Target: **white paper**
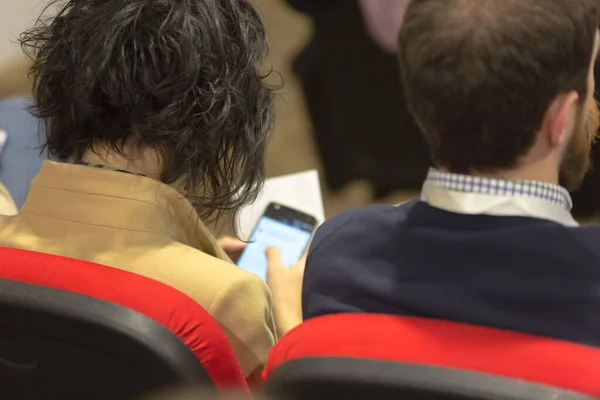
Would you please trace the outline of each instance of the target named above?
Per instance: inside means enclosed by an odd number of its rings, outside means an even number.
[[[248,240],[253,230],[259,219],[263,214],[268,204],[272,202],[276,202],[289,207],[313,216],[317,219],[317,224],[321,223],[325,220],[323,203],[318,174],[317,170],[310,170],[308,171],[267,179],[260,197],[252,204],[242,209],[239,214],[237,224],[239,237],[243,239]]]

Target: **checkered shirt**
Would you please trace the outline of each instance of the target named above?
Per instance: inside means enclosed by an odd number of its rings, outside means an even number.
[[[482,177],[444,172],[431,168],[428,173],[425,183],[442,189],[466,193],[482,194],[499,196],[522,197],[529,197],[541,199],[556,204],[570,212],[573,204],[569,192],[561,186],[537,181],[512,180]]]

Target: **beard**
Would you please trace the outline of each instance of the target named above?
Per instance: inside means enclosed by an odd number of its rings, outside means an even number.
[[[582,111],[582,116],[577,120],[572,137],[565,151],[559,173],[559,184],[571,191],[577,190],[583,181],[586,174],[591,168],[591,148],[597,137],[600,126],[600,113],[597,102],[593,99],[587,108]]]

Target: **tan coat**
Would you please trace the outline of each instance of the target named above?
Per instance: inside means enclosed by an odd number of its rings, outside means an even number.
[[[191,204],[169,186],[146,177],[93,167],[44,161],[38,176],[33,180],[28,198],[19,215],[0,217],[0,246],[21,248],[94,262],[132,272],[167,284],[190,296],[211,313],[224,329],[247,376],[265,363],[268,352],[276,338],[271,309],[270,292],[261,279],[235,266],[217,245],[205,225],[200,221]]]

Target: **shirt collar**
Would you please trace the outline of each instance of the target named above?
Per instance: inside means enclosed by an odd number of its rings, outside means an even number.
[[[519,216],[539,218],[556,222],[568,226],[579,226],[571,215],[572,201],[567,190],[561,186],[537,181],[512,180],[482,177],[444,172],[431,168],[422,189],[421,199],[432,206],[452,212],[467,214],[484,214],[502,216]]]

